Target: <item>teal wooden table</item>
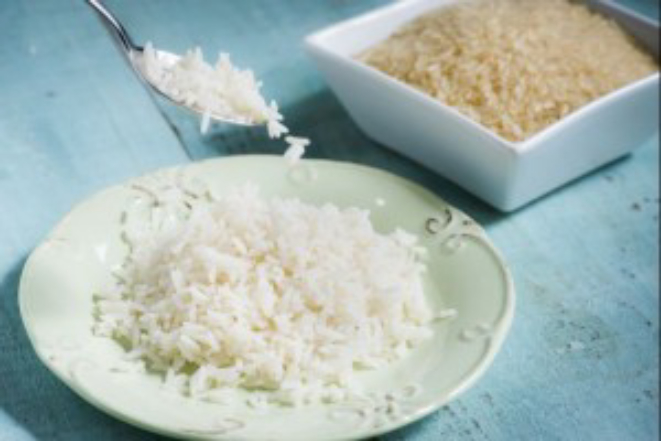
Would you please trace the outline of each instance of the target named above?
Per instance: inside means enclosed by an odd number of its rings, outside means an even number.
[[[176,53],[197,44],[210,54],[220,49],[231,53],[236,64],[253,68],[264,82],[266,94],[279,100],[292,130],[315,141],[308,155],[361,163],[383,168],[421,183],[483,224],[511,264],[519,294],[515,322],[501,354],[484,378],[462,397],[419,423],[381,438],[385,440],[654,440],[659,438],[659,188],[659,135],[628,156],[509,216],[498,213],[435,174],[367,139],[349,118],[301,50],[301,38],[312,30],[382,4],[387,0],[158,0],[107,0],[139,41],[149,40]],[[269,142],[261,130],[217,128],[205,137],[199,135],[196,120],[150,97],[129,71],[100,23],[82,1],[2,0],[0,8],[0,440],[155,440],[160,438],[114,420],[79,399],[41,365],[31,349],[18,314],[17,283],[27,255],[74,203],[106,186],[160,167],[221,155],[281,152],[282,147]],[[630,0],[625,3],[658,19],[658,4],[653,0]]]

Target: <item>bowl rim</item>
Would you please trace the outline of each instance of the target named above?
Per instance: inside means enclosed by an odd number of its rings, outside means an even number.
[[[410,0],[400,1],[375,8],[353,17],[331,24],[304,37],[304,46],[312,55],[316,52],[323,54],[327,57],[365,75],[370,75],[376,80],[437,108],[468,125],[484,136],[489,137],[497,145],[512,153],[522,153],[552,137],[569,125],[587,116],[600,108],[631,94],[659,83],[659,71],[617,88],[584,104],[563,117],[544,127],[520,141],[508,140],[493,130],[463,113],[454,107],[438,100],[421,90],[354,58],[356,54],[349,55],[333,49],[328,44],[336,35],[344,33],[349,28],[360,26],[368,27],[385,20],[395,11],[418,9],[411,17],[393,28],[387,35],[391,35],[393,31],[431,9],[445,7],[458,1],[456,0]],[[620,10],[624,10],[634,18],[653,24],[658,28],[660,23],[621,5],[618,5]],[[374,43],[366,47],[372,47]]]

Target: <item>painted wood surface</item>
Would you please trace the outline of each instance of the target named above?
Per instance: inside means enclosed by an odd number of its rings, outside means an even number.
[[[659,160],[658,136],[639,148],[634,155],[610,165],[511,215],[500,214],[435,174],[367,139],[349,118],[301,50],[301,37],[318,28],[383,3],[387,0],[250,0],[239,2],[220,0],[107,0],[138,41],[151,41],[176,53],[198,44],[209,54],[222,50],[231,53],[236,64],[253,68],[264,83],[265,94],[278,100],[293,131],[314,140],[309,156],[351,161],[383,168],[423,184],[482,223],[511,264],[517,288],[518,302],[514,326],[501,354],[483,380],[462,397],[421,422],[386,436],[383,440],[658,440],[659,376],[658,252]],[[163,102],[154,102],[129,71],[102,27],[81,1],[5,0],[0,4],[0,333],[0,440],[38,439],[43,440],[142,440],[161,439],[112,419],[80,400],[41,366],[29,346],[18,315],[16,299],[18,279],[27,254],[74,203],[106,186],[165,165],[224,155],[281,151],[282,146],[268,142],[263,131],[217,127],[207,136],[199,136],[196,120]],[[653,1],[631,0],[627,3],[646,14],[658,17],[658,5]]]

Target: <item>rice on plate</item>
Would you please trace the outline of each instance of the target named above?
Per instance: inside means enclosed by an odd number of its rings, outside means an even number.
[[[444,310],[434,315],[425,300],[422,284],[425,249],[417,245],[417,237],[400,229],[386,235],[375,232],[366,209],[341,208],[328,204],[318,207],[295,199],[262,198],[257,187],[249,184],[234,188],[222,196],[209,196],[184,206],[177,197],[159,202],[159,213],[152,222],[126,220],[125,239],[131,250],[118,274],[118,284],[98,296],[95,335],[115,338],[129,349],[128,358],[143,362],[149,370],[163,374],[167,386],[190,397],[203,398],[229,387],[268,391],[267,401],[291,405],[321,401],[340,401],[361,390],[353,375],[356,371],[380,368],[402,357],[432,335],[431,321],[453,315]]]
[[[163,192],[142,188],[155,202],[148,216],[125,216],[123,237],[130,250],[116,276],[118,283],[96,295],[94,335],[116,339],[127,349],[127,359],[164,377],[166,388],[191,397],[209,400],[223,399],[223,393],[238,388],[261,392],[249,401],[250,405],[338,402],[362,392],[356,372],[381,368],[401,358],[433,334],[431,321],[451,317],[455,311],[432,312],[425,299],[422,281],[425,251],[414,235],[398,229],[388,234],[377,233],[371,223],[369,210],[331,205],[313,206],[296,199],[262,198],[257,186],[247,183],[219,196],[205,190],[202,197],[188,198],[185,190],[175,187]],[[203,129],[211,113],[242,113],[246,118],[265,119],[270,134],[276,138],[287,132],[274,102],[267,106],[250,71],[237,71],[223,54],[214,70],[204,62],[200,50],[191,51],[172,67],[161,67],[150,44],[145,49],[145,73],[165,90],[189,104],[204,107]],[[282,159],[295,168],[310,140],[287,135],[288,148]]]

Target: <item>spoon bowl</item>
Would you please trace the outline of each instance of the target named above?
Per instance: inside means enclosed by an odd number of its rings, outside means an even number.
[[[227,115],[220,115],[212,111],[206,110],[195,104],[187,105],[181,101],[174,98],[166,91],[161,88],[156,82],[152,82],[147,73],[142,60],[144,55],[144,48],[140,47],[135,47],[129,54],[130,64],[143,83],[147,84],[157,95],[178,106],[202,118],[206,115],[214,121],[249,127],[258,125],[248,118],[242,117],[229,118]],[[164,50],[153,49],[157,60],[165,67],[172,67],[182,58],[178,55]]]
[[[88,5],[93,8],[116,41],[130,66],[139,79],[160,97],[203,118],[207,117],[216,122],[245,126],[254,126],[259,124],[245,117],[230,117],[211,112],[195,105],[187,105],[183,102],[174,98],[150,79],[146,72],[142,61],[144,54],[144,47],[135,44],[118,19],[98,0],[86,0]],[[173,66],[180,60],[180,56],[170,52],[154,49],[156,57],[164,66],[169,67]]]

